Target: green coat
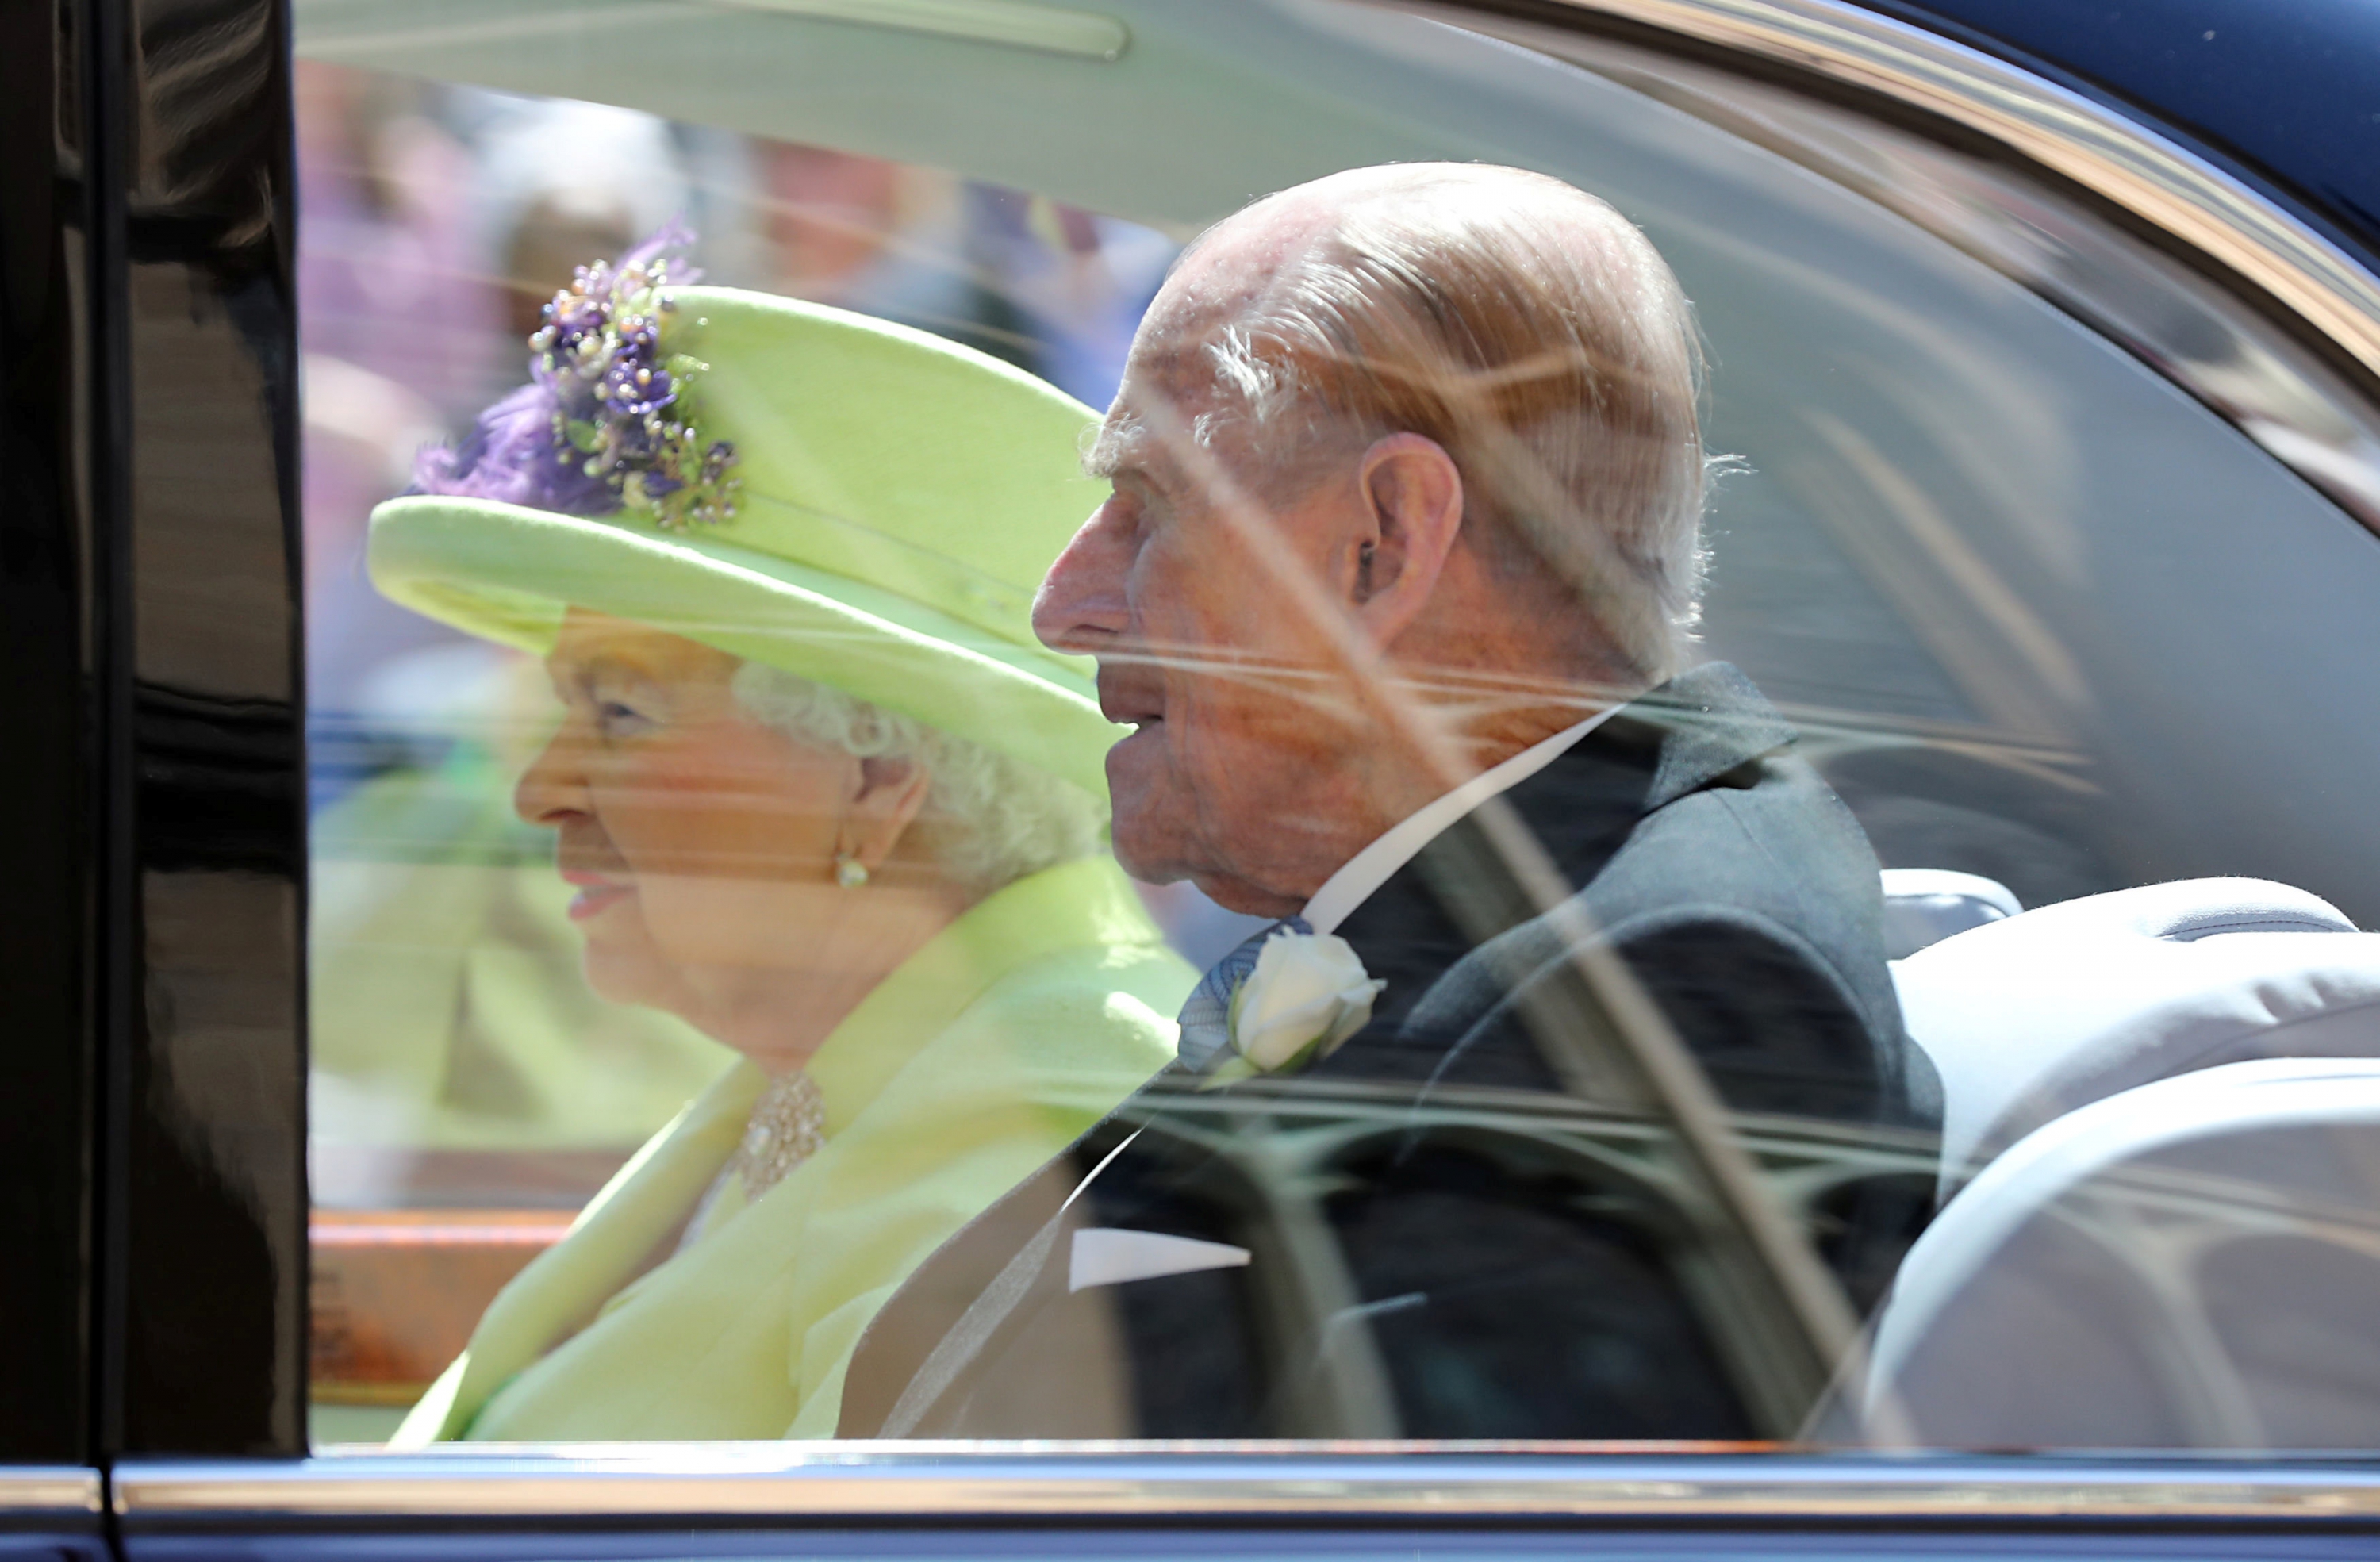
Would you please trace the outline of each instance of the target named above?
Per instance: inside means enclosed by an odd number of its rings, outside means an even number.
[[[1120,871],[1105,856],[1062,865],[1008,886],[972,908],[897,969],[835,1029],[808,1065],[825,1102],[825,1146],[771,1190],[640,1277],[638,1272],[712,1183],[737,1145],[764,1076],[740,1062],[647,1144],[584,1210],[565,1240],[528,1265],[489,1306],[466,1350],[409,1413],[392,1447],[460,1437],[508,1440],[771,1439],[833,1435],[844,1370],[862,1330],[902,1279],[949,1236],[1075,1138],[1172,1057],[1175,1012],[1196,975],[1166,948]]]

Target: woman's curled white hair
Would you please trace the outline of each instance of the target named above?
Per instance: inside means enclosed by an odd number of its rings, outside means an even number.
[[[925,767],[931,781],[918,821],[931,831],[941,866],[960,882],[983,891],[1100,850],[1109,813],[1104,800],[1033,766],[844,693],[767,664],[747,661],[735,674],[731,689],[740,705],[758,720],[799,741],[825,745],[861,758],[915,762]]]

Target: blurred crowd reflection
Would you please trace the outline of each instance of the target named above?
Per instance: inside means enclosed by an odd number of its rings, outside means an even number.
[[[1096,406],[1111,400],[1135,326],[1178,248],[1166,234],[936,170],[674,123],[613,106],[518,97],[300,61],[297,67],[310,738],[312,768],[316,1199],[322,1205],[575,1203],[723,1064],[716,1046],[660,1013],[601,1003],[585,987],[546,838],[512,817],[509,788],[544,719],[543,673],[528,660],[453,633],[382,598],[365,576],[362,552],[370,507],[406,488],[420,447],[464,432],[473,414],[518,381],[540,308],[589,256],[617,254],[674,217],[697,230],[706,281],[827,302],[938,333],[1026,368]],[[1239,923],[1193,893],[1151,894],[1152,909],[1196,962],[1240,938]]]

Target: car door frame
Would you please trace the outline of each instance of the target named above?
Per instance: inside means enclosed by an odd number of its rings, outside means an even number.
[[[2345,1461],[1900,1458],[1535,1448],[972,1452],[935,1447],[742,1447],[309,1457],[304,1439],[304,705],[298,596],[295,222],[286,0],[64,0],[53,89],[84,136],[70,222],[55,216],[69,297],[45,325],[68,345],[42,384],[53,447],[79,453],[55,499],[9,518],[51,549],[48,575],[7,575],[52,615],[24,667],[64,696],[44,737],[79,767],[7,826],[63,851],[22,902],[56,921],[42,1056],[78,1112],[7,1108],[53,1141],[42,1183],[79,1213],[42,1228],[45,1262],[78,1278],[72,1304],[79,1432],[53,1465],[18,1470],[27,1514],[103,1516],[128,1554],[407,1548],[410,1536],[451,1554],[687,1555],[781,1549],[929,1524],[941,1535],[1029,1532],[1050,1548],[1133,1549],[1188,1528],[1472,1536],[1574,1530],[2004,1535],[2362,1534],[2380,1523],[2380,1471]],[[1487,0],[1412,9],[1469,23],[1560,28],[1808,89],[1904,125],[1957,134],[2113,212],[2279,324],[2366,414],[2380,379],[2380,286],[2359,261],[2263,194],[2133,118],[1948,40],[1833,0]],[[143,631],[188,614],[178,575],[207,556],[237,557],[265,584],[246,634],[280,636],[286,661],[221,657],[190,637]],[[226,450],[175,437],[175,397],[200,394],[191,357],[211,351],[236,367],[237,438],[274,480],[200,504]],[[2052,297],[2190,388],[2189,366],[2087,299]],[[194,922],[265,918],[287,935],[226,950],[189,934]],[[252,1068],[225,1086],[218,1045],[227,1026],[246,1036]],[[32,179],[0,182],[11,213],[35,209]],[[249,995],[237,1014],[208,1010],[228,986]]]

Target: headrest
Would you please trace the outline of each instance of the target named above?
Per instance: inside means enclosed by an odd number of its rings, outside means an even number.
[[[2380,1439],[2380,1337],[2370,1326],[2370,1299],[2379,1276],[2369,1214],[2380,1195],[2380,1061],[2273,1058],[2202,1071],[2098,1100],[2034,1132],[1985,1169],[1910,1249],[1874,1338],[1867,1407],[1890,1401],[1898,1414],[1867,1422],[1865,1437],[1939,1447],[2368,1448]],[[1836,1416],[1822,1431],[1828,1441],[1859,1440]]]
[[[1940,1072],[1944,1094],[1943,1195],[1957,1190],[1982,1162],[2037,1126],[2087,1103],[2151,1081],[2245,1059],[2274,1057],[2380,1057],[2380,935],[2362,934],[2337,909],[2312,894],[2276,883],[2226,878],[2147,886],[2058,903],[1978,926],[1925,948],[1893,966],[1906,1026]]]
[[[1945,869],[1884,869],[1880,875],[1884,903],[1883,931],[1888,959],[1900,959],[1960,932],[2018,914],[2023,908],[2014,894],[1997,879]]]

